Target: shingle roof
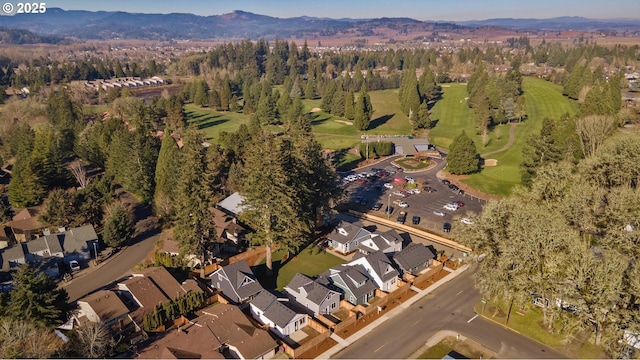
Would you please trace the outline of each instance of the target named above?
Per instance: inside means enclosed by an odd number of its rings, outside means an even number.
[[[143,276],[151,279],[156,286],[163,292],[165,296],[174,300],[181,296],[185,295],[188,291],[163,267],[150,267],[133,273],[134,276]],[[198,288],[197,292],[203,292]]]
[[[241,205],[244,201],[244,197],[237,192],[224,199],[218,204],[219,207],[237,216],[244,210],[246,209],[246,205]]]
[[[328,239],[343,244],[345,244],[354,239],[359,238],[365,236],[369,236],[372,234],[365,229],[362,228],[345,221],[340,221],[334,230],[329,234]]]
[[[240,299],[245,299],[263,290],[263,289],[248,265],[246,261],[242,260],[225,266],[221,269],[227,277],[237,293]],[[249,281],[244,282],[248,278]]]
[[[275,296],[268,291],[264,290],[259,293],[250,303],[257,308],[264,312],[271,304],[271,303],[277,299],[276,296]]]
[[[296,316],[296,312],[295,312],[279,301],[277,297],[265,290],[263,291],[251,301],[252,305],[263,311],[263,316],[270,320],[279,327],[283,328]]]
[[[25,253],[21,243],[17,244],[17,245],[3,249],[1,253],[2,261],[2,270],[9,270],[10,266],[9,261],[22,260],[22,262],[26,261],[25,257]]]
[[[381,279],[383,282],[395,277],[396,277],[400,274],[393,268],[392,263],[386,255],[381,251],[377,251],[370,254],[365,257],[373,269]]]
[[[65,252],[69,253],[73,253],[75,252],[79,253],[86,252],[90,251],[88,241],[97,241],[97,235],[92,225],[86,225],[79,227],[70,229],[63,233],[64,236],[62,242],[62,246]]]
[[[298,272],[285,288],[289,288],[297,292],[300,292],[300,288],[304,288],[306,292],[306,298],[313,303],[319,306],[322,302],[332,290],[327,287],[320,282],[322,280],[315,281],[308,277]]]
[[[341,266],[334,268],[340,271],[331,276],[339,276],[357,299],[372,291],[377,288],[375,284],[366,274],[366,270],[360,265],[351,265],[347,266]]]
[[[127,314],[129,310],[115,292],[105,290],[101,290],[97,292],[80,299],[77,301],[87,303],[93,310],[102,322],[108,322]]]
[[[423,245],[414,243],[410,245],[401,251],[397,253],[393,256],[393,260],[403,269],[407,270],[418,266],[435,257],[435,255],[430,249]]]
[[[134,277],[123,282],[123,283],[129,291],[137,300],[142,307],[145,308],[145,312],[152,311],[155,306],[163,303],[170,299],[147,277]]]
[[[383,237],[389,242],[402,243],[403,239],[394,228],[384,232],[379,233],[379,235]]]

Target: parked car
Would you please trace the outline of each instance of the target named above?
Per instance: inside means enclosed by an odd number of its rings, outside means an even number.
[[[460,201],[456,201],[453,203],[457,204],[458,207],[463,207],[465,205],[464,202]]]
[[[408,203],[407,203],[404,201],[400,201],[398,204],[399,207],[403,208],[407,208],[409,206]]]
[[[443,231],[448,233],[449,231],[450,233],[451,228],[451,224],[449,223],[444,223],[443,226]]]
[[[403,197],[403,198],[407,196],[405,192],[401,191],[394,191],[392,194],[396,196]]]
[[[458,190],[458,194],[463,195],[465,194],[464,190],[460,189]]]
[[[389,183],[385,183],[383,186],[388,189],[393,189],[394,185],[393,187],[393,184]]]
[[[406,213],[407,212],[401,211],[398,216],[397,219],[397,223],[402,224],[404,224],[406,220]]]
[[[388,206],[386,207],[385,208],[385,214],[388,215],[393,213],[394,209],[392,206]]]
[[[473,225],[474,223],[471,219],[467,218],[463,218],[462,217],[461,222],[468,225]]]
[[[381,203],[376,203],[372,208],[372,210],[377,211],[378,211],[382,208],[383,204]]]
[[[457,204],[449,203],[445,205],[444,204],[443,208],[450,211],[456,211],[458,208]]]
[[[436,210],[432,212],[434,213],[434,214],[438,216],[444,217],[447,214],[440,210]]]
[[[446,186],[450,185],[450,181],[446,179],[444,179],[443,178],[442,183]]]
[[[430,186],[425,186],[424,189],[426,192],[431,193],[435,193],[437,190],[434,188]]]
[[[411,176],[405,176],[405,180],[411,183],[415,182],[415,178]]]
[[[70,267],[72,271],[77,271],[81,269],[81,268],[78,261],[74,260],[71,260],[69,264]]]
[[[454,184],[449,184],[448,186],[451,190],[455,192],[459,191],[459,188]]]
[[[412,219],[412,224],[414,225],[418,225],[420,222],[421,218],[418,216],[413,216]]]

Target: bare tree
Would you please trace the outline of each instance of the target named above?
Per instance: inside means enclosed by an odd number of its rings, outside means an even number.
[[[77,339],[78,345],[76,349],[81,356],[89,358],[99,358],[108,356],[115,343],[113,337],[108,328],[101,323],[85,322],[80,325],[77,330]]]
[[[5,358],[49,358],[62,348],[63,344],[62,340],[56,336],[53,332],[47,329],[36,327],[34,324],[27,321],[5,317],[0,319],[0,357]]]
[[[580,139],[582,150],[586,157],[590,157],[594,155],[599,146],[603,143],[615,126],[615,120],[613,117],[600,115],[591,115],[586,117],[578,118],[575,123],[576,125],[576,130]]]
[[[87,173],[86,169],[82,164],[80,160],[71,163],[68,168],[70,172],[71,172],[81,188],[85,188],[90,181],[90,177],[87,177]]]

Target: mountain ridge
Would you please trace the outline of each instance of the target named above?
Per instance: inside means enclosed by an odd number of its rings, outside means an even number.
[[[612,19],[602,20],[573,16],[567,16],[544,19],[528,18],[499,18],[480,20],[456,21],[424,21],[406,17],[389,17],[361,19],[345,18],[336,19],[324,17],[301,16],[288,18],[275,17],[239,10],[224,14],[204,16],[187,13],[154,14],[150,13],[133,13],[118,11],[105,11],[65,10],[58,8],[49,8],[45,14],[20,14],[12,16],[2,16],[3,27],[26,30],[39,34],[61,37],[85,39],[146,39],[150,40],[223,39],[234,39],[330,37],[342,34],[350,34],[357,38],[376,35],[380,26],[396,31],[400,34],[435,31],[446,23],[445,30],[450,29],[452,24],[460,28],[477,28],[493,26],[514,30],[573,30],[594,31],[603,29],[640,32],[640,19]]]

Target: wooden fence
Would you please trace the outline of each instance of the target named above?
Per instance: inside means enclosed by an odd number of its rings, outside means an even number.
[[[320,323],[310,318],[308,322],[308,326],[315,330],[319,332],[319,334],[311,339],[305,339],[303,344],[298,344],[298,346],[294,346],[289,344],[284,340],[281,344],[287,354],[294,358],[298,357],[302,354],[312,349],[330,337],[331,333],[327,328]]]

